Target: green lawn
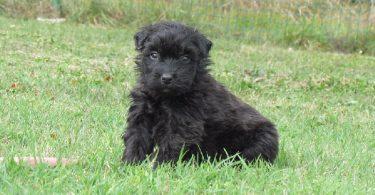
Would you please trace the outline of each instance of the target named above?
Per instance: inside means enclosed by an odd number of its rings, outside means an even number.
[[[8,159],[0,165],[0,193],[18,192],[23,193],[79,192],[90,193],[116,192],[137,193],[223,193],[300,193],[375,194],[375,57],[354,54],[350,55],[276,48],[269,46],[244,45],[238,40],[213,39],[214,45],[212,52],[212,74],[233,92],[275,122],[281,134],[281,152],[273,166],[262,164],[244,166],[241,170],[229,161],[201,165],[179,163],[177,167],[163,166],[153,172],[149,162],[139,166],[123,166],[120,161],[123,148],[121,135],[125,126],[126,111],[129,104],[128,94],[136,79],[133,60],[135,54],[132,37],[136,29],[121,29],[93,27],[74,24],[63,24],[53,25],[30,21],[13,20],[0,17],[0,155]],[[18,165],[8,160],[13,156],[34,156],[78,157],[79,163],[73,166],[50,168],[42,164],[34,168]]]

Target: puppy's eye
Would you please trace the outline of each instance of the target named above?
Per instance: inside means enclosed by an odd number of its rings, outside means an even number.
[[[157,52],[153,52],[150,54],[150,58],[153,60],[157,60],[159,57],[158,53]]]
[[[183,56],[182,55],[181,60],[185,61],[189,61],[191,59],[187,56]]]

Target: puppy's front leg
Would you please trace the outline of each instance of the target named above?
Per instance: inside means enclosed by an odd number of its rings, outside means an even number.
[[[128,128],[125,133],[123,137],[125,145],[125,149],[123,155],[122,160],[127,163],[140,163],[144,160],[146,159],[147,155],[151,154],[153,147],[153,143],[151,138],[149,134],[146,129],[140,128]]]
[[[172,134],[174,135],[168,135],[162,139],[160,143],[158,143],[157,155],[154,164],[154,168],[156,168],[159,164],[164,163],[172,163],[172,164],[176,163],[179,159],[180,155],[185,155],[181,152],[184,152],[184,148],[186,148],[186,143],[184,143],[184,139],[182,139],[180,135],[176,134]]]
[[[145,112],[144,105],[142,104],[133,104],[129,109],[129,113],[127,123],[128,121],[128,126],[123,137],[125,148],[122,158],[123,161],[129,163],[139,163],[146,159],[147,155],[151,154],[154,146],[154,143],[151,137],[149,130],[151,127],[151,120]]]
[[[171,122],[172,126],[162,126],[154,132],[159,132],[161,133],[154,136],[156,139],[154,144],[158,146],[156,159],[155,162],[154,167],[161,163],[169,162],[172,163],[176,163],[179,159],[184,160],[189,159],[192,155],[199,154],[199,144],[203,141],[204,131],[204,125],[203,121],[181,116],[177,118],[179,119]],[[171,127],[174,127],[173,131]]]

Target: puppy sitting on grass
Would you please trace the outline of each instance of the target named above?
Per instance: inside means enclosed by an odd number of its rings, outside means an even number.
[[[276,158],[278,151],[278,133],[273,124],[254,109],[233,95],[210,75],[207,68],[210,64],[209,54],[212,44],[206,37],[193,28],[174,22],[164,22],[144,27],[134,36],[136,49],[139,53],[136,59],[137,69],[139,73],[139,81],[131,93],[132,104],[129,109],[126,130],[123,137],[125,148],[122,159],[127,163],[140,163],[152,154],[157,164],[165,162],[176,162],[179,158],[182,150],[184,160],[194,157],[223,157],[238,154],[249,163],[258,158],[272,163]],[[154,147],[159,148],[155,153]]]

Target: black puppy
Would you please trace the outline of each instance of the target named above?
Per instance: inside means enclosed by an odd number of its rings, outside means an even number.
[[[228,155],[238,154],[249,162],[259,158],[269,162],[273,162],[278,152],[278,134],[273,124],[254,109],[243,102],[230,93],[227,89],[216,81],[208,72],[207,67],[210,63],[209,54],[212,44],[206,37],[193,28],[174,22],[165,22],[144,27],[134,36],[136,49],[139,53],[136,59],[137,69],[139,73],[138,83],[131,93],[132,104],[129,109],[127,124],[127,128],[123,137],[125,145],[122,161],[129,163],[138,163],[153,155],[157,163],[168,162],[175,162],[183,152],[183,159],[188,159],[194,156],[226,157]]]

